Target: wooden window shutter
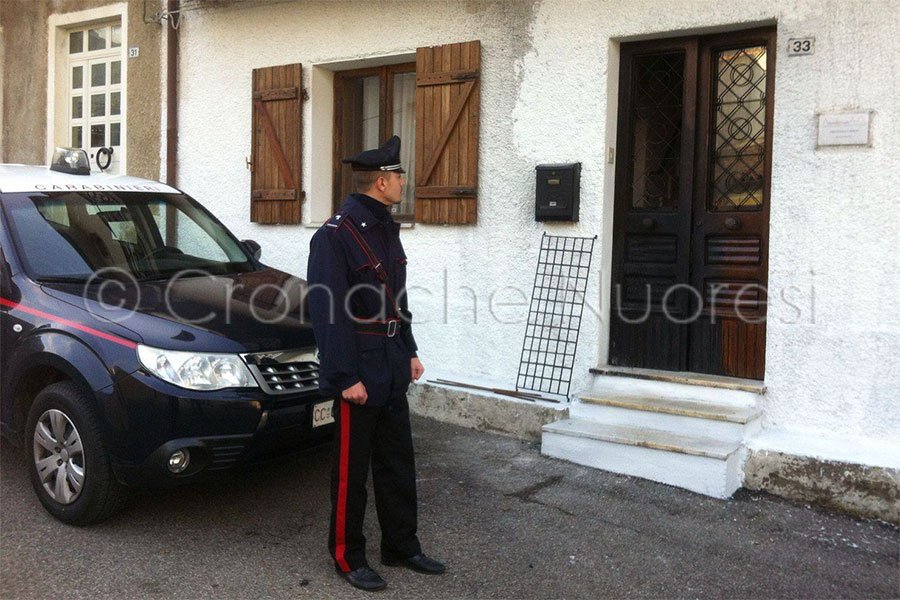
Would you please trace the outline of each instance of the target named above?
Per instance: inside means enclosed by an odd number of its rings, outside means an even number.
[[[480,41],[467,42],[417,49],[416,66],[416,137],[415,160],[416,187],[415,222],[437,224],[468,224],[477,222],[477,183],[480,99]]]
[[[301,112],[302,106],[301,63],[288,65],[253,69],[251,188],[251,221],[257,223],[278,224],[301,223],[301,202],[303,195],[301,188]]]

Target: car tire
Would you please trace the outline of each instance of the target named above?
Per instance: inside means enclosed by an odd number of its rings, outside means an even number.
[[[80,386],[70,381],[53,383],[39,392],[30,409],[27,420],[25,452],[27,466],[35,492],[46,510],[59,520],[72,525],[87,525],[105,520],[121,509],[127,500],[127,491],[116,479],[112,471],[108,453],[103,443],[99,421],[90,408],[91,395]]]

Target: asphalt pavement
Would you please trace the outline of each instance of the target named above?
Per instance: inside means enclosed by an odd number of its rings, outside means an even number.
[[[865,521],[763,494],[741,491],[732,500],[720,501],[663,485],[544,458],[533,444],[414,417],[421,537],[425,552],[448,563],[446,575],[428,576],[378,564],[378,525],[370,493],[367,529],[370,562],[388,581],[389,587],[374,598],[900,598],[900,529],[879,521]],[[138,493],[126,511],[101,525],[85,528],[68,527],[49,517],[33,494],[24,467],[24,452],[5,443],[0,454],[0,598],[241,598],[366,598],[374,595],[354,590],[335,574],[326,550],[330,447],[278,461],[213,482],[181,489]]]

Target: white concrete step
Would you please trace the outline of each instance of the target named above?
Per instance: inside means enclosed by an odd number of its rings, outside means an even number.
[[[718,498],[727,498],[741,486],[742,478],[743,450],[739,441],[728,441],[693,435],[680,435],[672,432],[647,428],[605,424],[585,419],[571,418],[543,426],[542,454],[584,465],[673,485]]]
[[[597,395],[583,395],[570,406],[570,417],[591,420],[610,425],[639,427],[737,442],[757,432],[760,425],[760,411],[755,404],[724,403],[719,401],[641,396],[614,393]]]
[[[595,375],[590,388],[586,393],[592,396],[599,396],[611,394],[703,401],[740,406],[755,406],[761,395],[765,393],[765,387],[761,382],[753,380],[681,372],[619,367],[603,367],[590,370]]]

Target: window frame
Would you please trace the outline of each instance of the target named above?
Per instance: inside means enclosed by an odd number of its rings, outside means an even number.
[[[121,27],[121,45],[124,53],[129,46],[130,34],[129,3],[124,1],[115,2],[78,11],[53,13],[47,17],[47,55],[46,124],[44,144],[45,162],[49,164],[56,147],[69,145],[71,137],[68,121],[69,108],[65,105],[71,101],[68,96],[70,83],[67,66],[69,43],[68,32],[73,29],[110,22],[117,22]],[[127,93],[130,69],[128,60],[123,60],[121,73],[123,94],[122,101],[122,127],[120,133],[122,141],[121,152],[117,151],[113,158],[113,165],[118,160],[118,173],[128,173],[128,140]]]
[[[342,185],[342,160],[346,155],[341,147],[343,132],[342,118],[343,114],[342,94],[345,81],[375,76],[379,77],[379,139],[385,140],[393,130],[393,112],[394,78],[397,74],[416,73],[416,62],[403,63],[339,71],[334,72],[334,94],[332,156],[332,205],[333,211],[339,210],[343,198]],[[396,222],[415,223],[415,212],[407,214],[401,213],[391,213]],[[404,165],[408,172],[415,165]]]

